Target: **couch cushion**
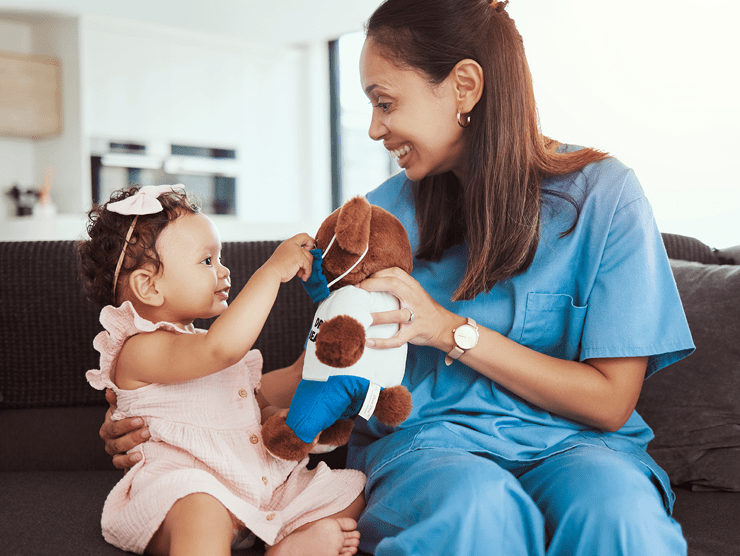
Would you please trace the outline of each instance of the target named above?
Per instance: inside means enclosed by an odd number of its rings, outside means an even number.
[[[740,265],[740,245],[736,246],[720,249],[715,250],[715,254],[721,264],[729,264]]]
[[[0,472],[11,471],[95,471],[114,470],[111,458],[104,450],[104,444],[99,435],[99,430],[103,422],[106,408],[98,406],[85,406],[81,407],[53,407],[0,410],[0,463]]]
[[[108,544],[102,536],[100,521],[103,505],[108,493],[122,475],[122,471],[94,471],[90,472],[18,472],[0,473],[0,506],[3,516],[0,520],[0,553],[10,555],[40,555],[53,554],[57,556],[122,556],[131,554]],[[262,542],[253,549],[233,552],[235,556],[256,556],[262,553]]]
[[[637,409],[653,429],[657,438],[649,444],[648,451],[667,472],[673,484],[687,484],[696,489],[740,491],[740,356],[740,265],[706,265],[694,262],[672,260],[671,264],[697,350],[692,355],[672,365],[645,381]]]
[[[119,471],[98,471],[94,472],[60,472],[36,473],[32,472],[0,473],[0,505],[3,515],[0,525],[0,537],[3,541],[1,550],[5,554],[50,554],[76,556],[121,556],[128,553],[109,545],[102,536],[100,525],[100,517],[107,494],[123,473]]]
[[[740,521],[740,495],[735,493],[719,492],[694,492],[681,488],[675,488],[676,499],[673,517],[680,523],[688,545],[688,556],[735,556],[739,553],[740,541],[740,530],[737,526]]]

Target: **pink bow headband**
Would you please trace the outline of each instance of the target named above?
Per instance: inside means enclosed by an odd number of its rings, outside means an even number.
[[[163,194],[177,191],[184,192],[184,185],[180,184],[174,185],[149,185],[141,187],[135,194],[115,202],[106,204],[107,210],[124,215],[140,215],[153,214],[163,210],[162,205],[157,198]]]
[[[113,299],[115,304],[116,288],[120,270],[125,258],[126,250],[138,219],[139,215],[155,214],[162,211],[163,207],[157,198],[163,194],[173,192],[184,192],[184,185],[180,184],[174,185],[149,185],[141,187],[135,194],[115,202],[106,204],[106,210],[118,213],[124,215],[135,215],[135,216],[129,227],[119,259],[115,270],[112,291]]]

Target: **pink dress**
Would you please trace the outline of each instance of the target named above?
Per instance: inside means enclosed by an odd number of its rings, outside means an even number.
[[[123,344],[132,335],[161,329],[184,334],[191,334],[166,321],[155,324],[140,317],[128,301],[120,307],[105,306],[99,318],[105,330],[94,339],[94,346],[101,353],[100,370],[87,371],[87,380],[97,389],[112,388],[117,394],[117,408],[114,420],[136,415],[146,419],[152,439],[136,447],[143,457],[115,486],[105,502],[102,518],[103,535],[108,542],[122,549],[142,554],[172,505],[179,499],[193,493],[207,493],[218,499],[236,519],[270,546],[304,524],[334,514],[349,506],[364,488],[365,475],[355,470],[332,470],[322,462],[313,470],[306,469],[307,458],[298,463],[274,459],[264,448],[261,438],[261,416],[254,392],[261,379],[262,357],[258,350],[252,350],[237,364],[213,375],[179,384],[153,384],[134,390],[122,390],[116,387],[111,376]]]

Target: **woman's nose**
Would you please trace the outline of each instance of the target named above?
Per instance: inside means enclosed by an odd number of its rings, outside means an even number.
[[[371,139],[375,141],[381,140],[387,132],[387,128],[381,123],[378,117],[374,113],[371,117],[370,127],[369,128],[368,133]]]

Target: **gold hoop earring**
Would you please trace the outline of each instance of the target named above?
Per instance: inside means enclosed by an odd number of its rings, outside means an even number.
[[[458,111],[457,116],[457,122],[460,127],[463,128],[467,127],[470,123],[470,117],[468,114],[465,118],[465,123],[463,123],[462,119],[462,115],[461,111]]]

